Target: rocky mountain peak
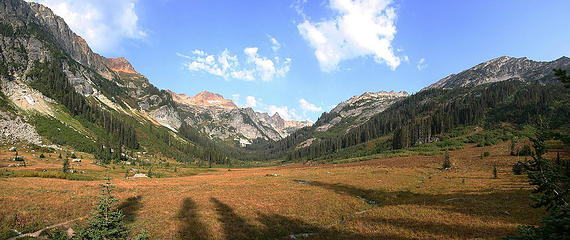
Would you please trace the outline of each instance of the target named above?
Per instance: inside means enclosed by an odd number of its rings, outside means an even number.
[[[487,83],[497,82],[512,79],[517,79],[523,81],[552,81],[553,72],[552,69],[557,68],[561,68],[566,69],[570,68],[570,58],[564,56],[554,61],[546,62],[531,60],[525,57],[518,58],[503,56],[479,64],[471,68],[457,74],[453,74],[442,79],[424,89],[439,88],[449,88],[472,87]]]
[[[130,63],[131,62],[127,61],[124,57],[119,57],[117,58],[104,58],[104,61],[107,67],[108,67],[112,70],[118,73],[134,74],[139,75]]]
[[[361,95],[353,97],[339,104],[329,112],[335,115],[335,117],[327,121],[321,122],[318,121],[319,125],[316,131],[325,131],[346,119],[355,119],[351,124],[352,126],[356,126],[363,122],[364,122],[374,115],[383,111],[395,102],[410,95],[404,91],[397,92],[393,91],[366,92]]]
[[[169,90],[167,90],[170,94],[175,102],[182,104],[197,106],[204,107],[218,107],[226,109],[237,109],[237,105],[233,101],[229,99],[225,99],[222,95],[214,93],[207,91],[203,91],[197,94],[193,97],[190,97],[185,94],[178,94]]]

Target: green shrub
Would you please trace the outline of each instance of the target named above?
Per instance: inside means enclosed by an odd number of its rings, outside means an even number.
[[[512,171],[514,175],[520,175],[524,172],[525,168],[525,164],[523,162],[519,161],[516,161],[518,162],[514,164],[512,168]]]
[[[530,146],[528,145],[524,145],[522,149],[520,151],[519,149],[518,155],[521,156],[531,156],[532,154],[532,150]]]

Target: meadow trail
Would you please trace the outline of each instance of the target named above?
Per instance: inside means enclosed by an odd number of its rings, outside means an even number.
[[[14,240],[26,237],[38,238],[41,234],[43,231],[61,226],[77,221],[83,219],[87,217],[87,215],[75,219],[69,220],[65,222],[55,224],[41,229],[34,232],[28,233],[18,234],[20,235],[7,239],[10,240]]]

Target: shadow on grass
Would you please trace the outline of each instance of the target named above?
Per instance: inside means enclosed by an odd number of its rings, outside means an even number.
[[[529,211],[532,211],[528,204],[530,203],[529,196],[529,190],[519,189],[513,189],[498,191],[460,191],[449,194],[425,194],[415,193],[408,191],[396,191],[392,192],[380,190],[365,189],[345,184],[333,184],[316,181],[306,181],[308,185],[324,188],[340,194],[344,194],[356,197],[359,196],[367,200],[375,202],[376,206],[384,206],[412,204],[422,206],[439,208],[445,211],[450,211],[472,216],[481,217],[484,219],[495,219],[520,224],[534,224],[533,218],[529,219]],[[487,232],[491,229],[474,229],[470,232],[476,231]],[[509,229],[501,229],[499,230],[509,231]]]
[[[181,222],[178,228],[178,232],[180,239],[198,239],[196,240],[208,239],[208,229],[200,222],[196,204],[193,200],[189,198],[185,198],[179,211],[177,217]]]
[[[141,202],[142,196],[137,196],[135,197],[130,197],[119,205],[118,208],[125,216],[124,220],[129,223],[135,222],[134,221],[138,211],[140,210],[142,206]]]
[[[424,221],[412,219],[400,218],[369,217],[364,220],[373,223],[380,223],[385,224],[397,229],[407,229],[411,232],[417,233],[422,235],[426,238],[431,238],[431,236],[445,236],[446,239],[491,239],[503,236],[515,234],[514,228],[511,228],[503,226],[480,226],[466,225],[457,223],[447,224],[449,223],[428,222],[429,220]]]
[[[257,220],[261,225],[254,225],[249,223],[243,218],[236,214],[232,208],[213,197],[212,201],[219,216],[219,220],[222,224],[223,230],[227,240],[242,239],[302,239],[306,238],[311,239],[405,239],[400,236],[392,235],[365,235],[336,230],[332,228],[325,228],[312,225],[299,220],[276,214],[267,215],[258,213]]]

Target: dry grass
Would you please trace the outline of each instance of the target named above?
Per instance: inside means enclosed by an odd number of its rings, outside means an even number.
[[[290,235],[306,233],[309,239],[469,239],[478,238],[491,239],[515,233],[518,224],[536,224],[543,212],[529,207],[529,187],[525,176],[515,176],[510,173],[512,164],[518,160],[508,155],[508,142],[494,146],[479,148],[469,144],[465,149],[450,152],[453,168],[445,171],[439,170],[444,156],[423,156],[401,157],[332,165],[306,166],[299,164],[262,168],[226,170],[222,169],[193,176],[128,180],[117,178],[111,182],[117,186],[116,195],[121,198],[124,211],[128,215],[129,227],[136,232],[145,227],[155,239],[265,239],[286,238]],[[0,178],[0,221],[3,228],[14,228],[20,231],[31,231],[52,224],[86,215],[90,210],[99,192],[100,181],[75,181],[39,178]],[[499,168],[499,179],[493,179],[493,163]],[[480,160],[480,153],[487,151],[492,154]]]

